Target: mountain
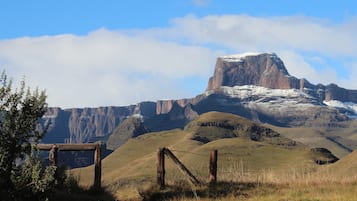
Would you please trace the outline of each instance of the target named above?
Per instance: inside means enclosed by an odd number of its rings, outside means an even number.
[[[262,86],[266,88],[277,89],[281,89],[304,88],[305,84],[309,89],[312,85],[311,84],[302,79],[300,80],[294,77],[291,77],[286,69],[282,60],[275,54],[265,53],[261,54],[257,53],[244,53],[246,54],[231,55],[220,57],[218,57],[213,77],[211,77],[208,84],[207,91],[220,89],[223,86],[231,87],[249,85]]]
[[[282,60],[275,53],[248,53],[236,55],[222,56],[217,59],[214,74],[209,80],[206,91],[192,98],[176,100],[160,100],[156,102],[142,102],[135,105],[116,107],[82,108],[64,109],[51,107],[43,118],[43,122],[51,122],[50,129],[43,141],[49,143],[74,143],[95,141],[98,137],[109,136],[127,117],[141,115],[145,128],[152,131],[160,131],[177,128],[183,128],[189,122],[201,114],[212,111],[227,112],[241,116],[259,123],[266,123],[282,127],[318,127],[335,128],[340,126],[339,122],[345,122],[355,117],[357,113],[357,91],[345,89],[333,84],[325,86],[321,84],[314,85],[304,79],[295,78],[289,74]]]
[[[298,89],[316,98],[321,102],[325,101],[336,100],[344,102],[357,102],[357,90],[349,90],[341,88],[334,84],[332,84],[325,86],[321,84],[315,85],[312,84],[305,79],[299,79],[290,75],[287,70],[282,60],[274,53],[244,53],[246,54],[241,54],[225,56],[218,58],[217,61],[214,74],[210,79],[208,84],[207,91],[214,90],[218,90],[224,86],[231,87],[249,85],[260,86],[272,89]]]

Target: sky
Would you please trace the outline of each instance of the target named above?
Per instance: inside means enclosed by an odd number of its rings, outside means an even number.
[[[357,1],[353,0],[332,1],[320,0],[153,0],[59,0],[0,0],[0,69],[13,79],[15,85],[23,80],[33,89],[37,87],[42,90],[46,90],[49,107],[73,108],[78,107],[122,106],[143,102],[170,99],[192,98],[205,91],[209,77],[213,75],[216,60],[219,56],[249,52],[275,52],[284,62],[290,74],[299,78],[305,78],[315,84],[326,84],[335,83],[345,88],[357,89]]]

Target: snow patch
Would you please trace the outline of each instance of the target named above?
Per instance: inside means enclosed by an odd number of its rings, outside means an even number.
[[[130,117],[141,119],[145,118],[142,116],[144,115],[139,114],[134,114]]]
[[[142,122],[144,122],[144,116],[142,114],[136,113],[138,114],[134,114],[130,116],[126,116],[126,118],[131,118],[129,117],[138,119]]]
[[[339,109],[344,109],[348,111],[350,113],[346,113],[346,114],[348,117],[356,119],[357,117],[357,104],[352,102],[343,102],[336,100],[332,100],[328,101],[323,101],[324,104],[330,107],[333,107]]]
[[[253,52],[245,52],[247,53],[237,54],[223,56],[219,57],[221,58],[225,61],[230,62],[242,62],[245,57],[252,56],[257,56],[263,54],[270,54],[271,57],[277,57],[276,54],[272,53],[263,53],[259,52],[261,53]]]
[[[48,119],[53,119],[57,117],[57,115],[45,115],[41,118]]]
[[[241,86],[227,87],[225,86],[221,87],[222,91],[226,94],[230,96],[235,98],[246,99],[253,96],[268,97],[274,97],[289,98],[289,99],[301,97],[311,99],[313,99],[313,97],[297,89],[272,89],[259,86],[249,85],[243,85],[245,86]]]
[[[238,86],[230,87],[223,86],[218,90],[206,91],[206,96],[216,93],[221,93],[232,98],[236,98],[240,99],[239,103],[248,108],[261,110],[275,112],[283,113],[289,111],[303,111],[309,108],[314,107],[319,104],[317,99],[300,90],[296,89],[272,89],[259,86],[249,85],[242,86]]]

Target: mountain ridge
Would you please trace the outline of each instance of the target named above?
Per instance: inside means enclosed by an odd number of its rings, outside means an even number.
[[[342,108],[327,107],[326,102],[332,100],[357,103],[357,90],[348,90],[333,84],[325,86],[321,84],[314,85],[304,79],[295,78],[289,74],[282,60],[274,53],[261,53],[251,54],[225,56],[217,58],[214,75],[209,79],[206,91],[192,98],[173,100],[159,100],[155,102],[141,102],[135,105],[117,107],[77,108],[63,110],[59,108],[50,108],[44,117],[43,122],[52,122],[49,132],[45,137],[44,142],[56,143],[61,142],[72,143],[89,142],[97,137],[106,136],[113,132],[116,127],[127,118],[133,115],[142,115],[145,126],[152,131],[159,131],[176,128],[182,128],[191,120],[201,114],[211,111],[230,112],[261,123],[268,123],[279,126],[335,126],[337,122],[349,120],[347,114],[355,112]],[[258,90],[268,92],[269,96],[262,93],[256,93]],[[248,92],[251,94],[245,97],[240,95]],[[290,92],[285,94],[279,92]]]

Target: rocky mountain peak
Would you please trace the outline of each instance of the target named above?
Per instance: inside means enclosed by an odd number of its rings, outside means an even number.
[[[218,58],[216,63],[214,75],[210,79],[208,85],[207,90],[213,90],[218,89],[223,86],[227,86],[231,87],[235,86],[252,85],[261,86],[274,89],[281,89],[300,88],[300,84],[298,80],[290,76],[282,60],[274,53],[245,53],[233,55],[223,56]]]
[[[245,53],[241,54],[222,56],[217,58],[214,74],[209,80],[206,91],[214,91],[219,90],[223,87],[230,87],[250,85],[255,86],[259,86],[271,89],[297,89],[310,95],[316,98],[321,104],[325,101],[337,100],[344,102],[352,102],[357,103],[357,91],[341,88],[334,84],[332,84],[325,86],[321,84],[315,85],[312,84],[305,79],[299,79],[289,74],[282,60],[274,53]]]

